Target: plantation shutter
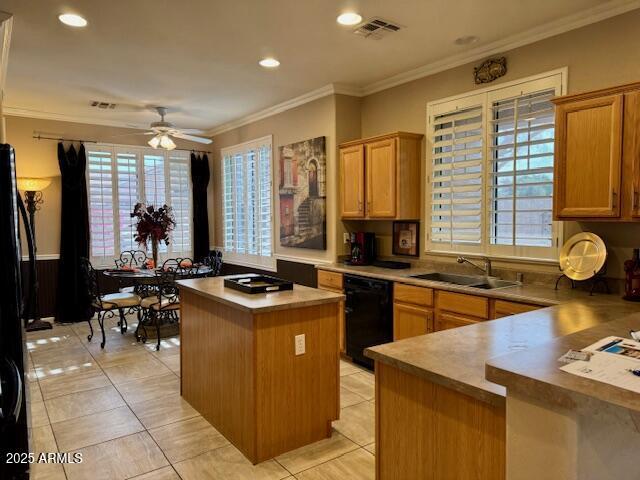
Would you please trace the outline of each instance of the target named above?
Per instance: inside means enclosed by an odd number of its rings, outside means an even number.
[[[432,147],[431,204],[430,242],[451,246],[458,244],[479,245],[482,240],[482,192],[483,170],[483,107],[479,101],[478,104],[434,114],[431,120],[430,138]]]
[[[554,88],[502,100],[494,100],[491,104],[490,149],[491,167],[490,244],[501,245],[543,247],[551,247],[553,240],[552,204],[554,151],[554,107],[550,100],[555,94]]]
[[[265,256],[271,256],[272,250],[272,212],[271,208],[272,204],[272,176],[271,145],[262,145],[258,150],[258,154],[259,158],[258,162],[260,183],[259,187],[258,212],[258,216],[257,220],[258,226],[258,234],[260,238],[260,255]]]
[[[235,207],[233,182],[234,174],[234,155],[224,155],[223,168],[224,192],[223,196],[224,212],[224,249],[227,251],[234,251],[234,235],[235,231],[234,226],[234,217]]]
[[[169,205],[173,208],[173,212],[176,220],[176,225],[172,237],[172,242],[170,247],[171,253],[179,253],[187,256],[192,251],[191,228],[192,219],[191,216],[191,193],[190,164],[188,152],[174,150],[169,152]]]
[[[90,253],[93,263],[104,263],[108,259],[112,260],[116,251],[114,220],[115,216],[113,187],[114,183],[113,156],[112,149],[88,148],[87,154],[88,172],[88,190],[91,246]]]
[[[117,205],[119,230],[119,251],[134,250],[139,249],[139,245],[135,242],[136,231],[133,220],[130,215],[134,208],[140,197],[138,177],[138,156],[135,152],[121,151],[116,151],[116,158],[117,180],[117,195],[118,201]]]

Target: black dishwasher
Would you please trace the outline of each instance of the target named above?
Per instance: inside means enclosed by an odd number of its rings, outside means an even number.
[[[363,355],[363,350],[368,347],[393,341],[392,282],[349,275],[344,275],[344,289],[346,297],[345,315],[346,331],[346,353],[354,362],[373,370],[373,361]]]

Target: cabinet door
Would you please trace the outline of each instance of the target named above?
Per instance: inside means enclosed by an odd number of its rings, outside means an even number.
[[[628,203],[632,217],[636,218],[640,217],[640,92],[636,91],[625,95],[624,102],[624,112],[623,157],[625,166],[623,170],[623,185],[628,189],[630,197]]]
[[[394,331],[394,341],[415,336],[427,334],[433,331],[433,310],[399,303],[394,303],[394,315],[393,319]]]
[[[449,312],[440,311],[436,313],[435,320],[435,330],[437,331],[460,327],[477,323],[482,320],[475,318],[469,317],[462,315],[456,314]]]
[[[340,175],[341,197],[342,201],[341,206],[341,216],[344,218],[364,218],[365,213],[364,198],[365,200],[364,145],[356,145],[340,149]]]
[[[339,349],[340,353],[346,353],[345,334],[345,302],[340,300],[339,305],[338,321],[339,323],[338,329]],[[330,291],[336,293],[343,293],[343,289],[338,289],[320,286],[317,287],[320,289]]]
[[[395,218],[396,214],[396,139],[392,138],[366,144],[366,167],[367,189],[367,204],[366,209],[368,218]]]
[[[620,216],[620,193],[622,154],[622,112],[623,96],[619,94],[558,105],[556,111],[556,138],[554,211],[556,218],[603,218]]]
[[[496,319],[504,317],[532,311],[542,308],[542,307],[534,305],[516,302],[513,302],[501,300],[494,300],[493,309],[493,313],[492,318]]]

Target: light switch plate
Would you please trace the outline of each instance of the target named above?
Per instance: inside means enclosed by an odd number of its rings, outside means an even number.
[[[306,343],[305,334],[295,335],[295,354],[296,356],[304,354],[306,351]]]
[[[343,243],[345,244],[349,244],[350,242],[350,237],[349,233],[345,232],[343,234]]]

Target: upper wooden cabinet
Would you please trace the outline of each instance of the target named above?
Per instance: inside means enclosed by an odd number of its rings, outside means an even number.
[[[638,196],[640,185],[638,178],[640,171],[640,83],[628,85],[554,99],[556,106],[556,125],[554,191],[554,218],[558,220],[582,219],[628,221],[640,218],[640,208]]]
[[[420,215],[420,164],[422,135],[402,132],[387,135],[347,142],[340,145],[341,217],[347,219],[418,219]]]

